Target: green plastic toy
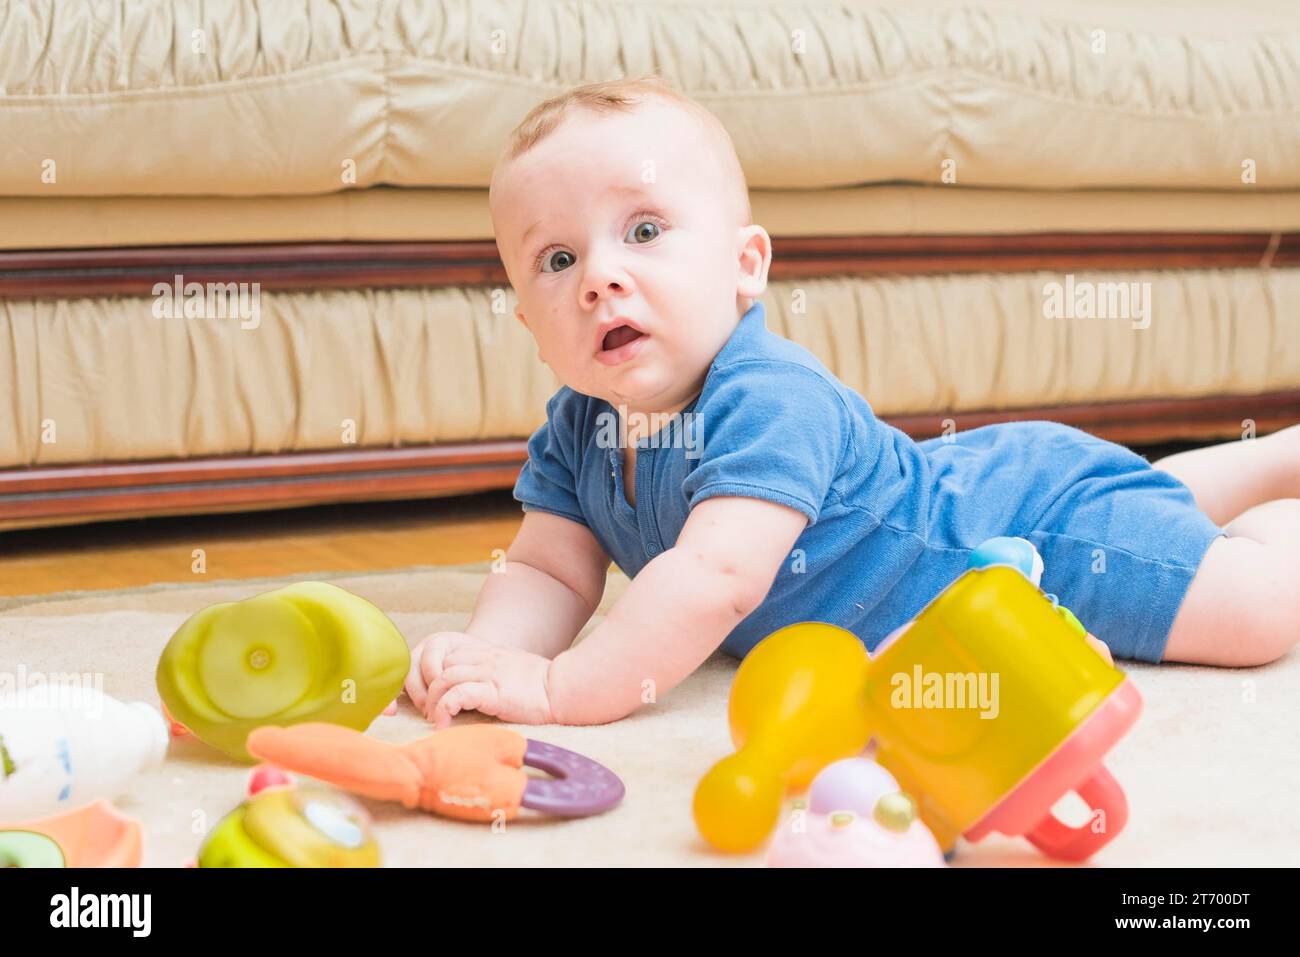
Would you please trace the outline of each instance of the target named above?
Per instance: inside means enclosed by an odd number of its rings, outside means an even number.
[[[203,741],[245,762],[255,760],[245,749],[246,736],[258,726],[328,722],[363,731],[399,693],[409,668],[409,647],[393,623],[375,605],[339,587],[321,582],[300,582],[243,600],[209,606],[189,618],[170,639],[159,661],[156,678],[158,690],[169,715]]]
[[[254,795],[218,823],[200,850],[197,861],[199,868],[375,868],[381,865],[379,848],[372,832],[369,816],[360,806],[343,795],[317,788],[302,790],[288,787],[264,790]]]
[[[0,868],[61,868],[66,866],[65,857],[61,848],[52,838],[44,834],[21,830],[0,831]]]

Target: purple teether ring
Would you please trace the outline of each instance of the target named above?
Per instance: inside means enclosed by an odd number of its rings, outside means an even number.
[[[619,804],[625,793],[625,787],[619,778],[604,766],[572,751],[528,738],[523,764],[556,776],[552,779],[530,778],[525,788],[521,803],[525,807],[556,816],[577,817],[602,813]]]

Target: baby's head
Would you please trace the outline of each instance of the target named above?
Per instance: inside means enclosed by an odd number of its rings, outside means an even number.
[[[491,176],[490,207],[498,249],[518,299],[517,316],[535,337],[541,359],[573,390],[642,412],[677,412],[699,393],[710,364],[734,329],[740,316],[765,289],[771,254],[767,231],[752,223],[746,182],[728,133],[708,111],[653,77],[584,85],[540,104],[518,125]]]

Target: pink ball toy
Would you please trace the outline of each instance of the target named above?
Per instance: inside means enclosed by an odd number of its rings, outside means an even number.
[[[838,811],[830,815],[808,813],[800,827],[788,825],[780,830],[771,844],[767,861],[769,867],[946,867],[943,854],[932,834],[920,821],[914,821],[902,832],[884,827],[870,816],[861,817],[847,811]]]
[[[836,761],[826,766],[812,782],[809,797],[810,810],[815,814],[826,815],[836,811],[850,811],[860,817],[870,818],[878,801],[885,795],[899,790],[898,784],[889,772],[872,760],[860,756]]]
[[[293,778],[281,769],[269,763],[261,763],[250,772],[247,790],[250,797],[268,788],[292,787],[294,783]]]

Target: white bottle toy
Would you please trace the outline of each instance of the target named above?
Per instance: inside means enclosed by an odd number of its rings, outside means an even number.
[[[48,684],[0,693],[0,826],[69,811],[99,798],[112,798],[123,792],[138,773],[162,763],[169,740],[168,725],[158,710],[142,702],[127,705],[91,687]]]

